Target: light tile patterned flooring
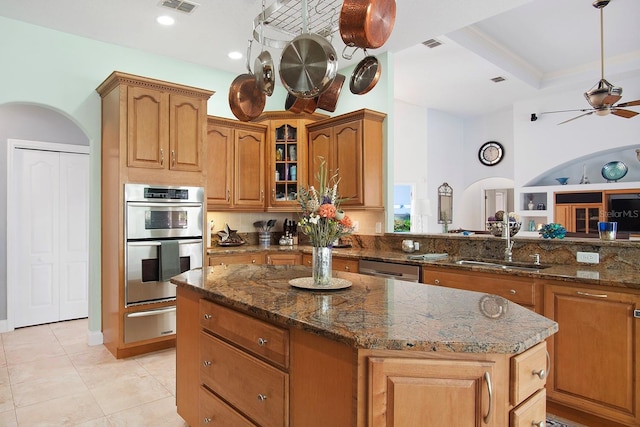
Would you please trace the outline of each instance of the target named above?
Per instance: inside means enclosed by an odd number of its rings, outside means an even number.
[[[0,334],[0,426],[35,426],[40,427],[81,426],[85,427],[156,426],[188,426],[176,412],[175,397],[175,349],[167,350],[117,361],[104,346],[87,346],[87,319],[83,319],[18,329],[14,331]]]

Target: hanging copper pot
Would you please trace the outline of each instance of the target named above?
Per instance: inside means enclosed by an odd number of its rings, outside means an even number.
[[[395,0],[344,0],[341,10],[339,22],[339,28],[342,39],[346,45],[364,48],[369,48],[373,49],[381,47],[388,39],[391,34],[395,23],[396,9],[396,5]]]
[[[266,97],[265,93],[259,86],[254,75],[251,71],[249,64],[249,60],[251,49],[251,41],[247,53],[247,67],[248,73],[241,74],[234,79],[229,90],[229,104],[232,112],[236,118],[241,121],[250,121],[261,115],[264,109],[266,102]]]
[[[319,95],[317,103],[317,108],[330,112],[334,112],[336,108],[337,103],[341,90],[346,79],[345,75],[337,74],[334,80],[328,88],[323,92]]]
[[[318,98],[299,98],[295,96],[288,92],[285,104],[285,110],[297,114],[303,112],[310,114],[314,112],[317,106]]]

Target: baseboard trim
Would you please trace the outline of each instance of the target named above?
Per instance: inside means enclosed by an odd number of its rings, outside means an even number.
[[[93,346],[102,345],[104,341],[103,340],[103,335],[101,331],[93,331],[89,330],[87,334],[87,343],[89,346]]]

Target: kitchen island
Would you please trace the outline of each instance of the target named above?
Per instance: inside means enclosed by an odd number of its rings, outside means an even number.
[[[235,419],[238,425],[310,426],[447,425],[508,425],[529,416],[527,423],[544,420],[545,410],[544,386],[548,367],[544,340],[558,330],[556,323],[498,296],[348,273],[336,272],[335,277],[352,282],[348,289],[325,291],[299,289],[288,284],[291,279],[310,276],[312,270],[303,266],[233,265],[188,271],[171,279],[178,287],[177,366],[177,410],[192,426],[212,422],[216,419]]]

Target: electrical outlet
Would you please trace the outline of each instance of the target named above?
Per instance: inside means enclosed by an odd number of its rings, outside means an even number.
[[[375,232],[378,233],[382,233],[382,223],[380,222],[376,222],[375,228]]]
[[[353,231],[357,233],[359,230],[359,221],[353,221]]]
[[[599,253],[585,252],[577,252],[577,257],[576,255],[577,262],[587,263],[598,264],[599,262]]]

